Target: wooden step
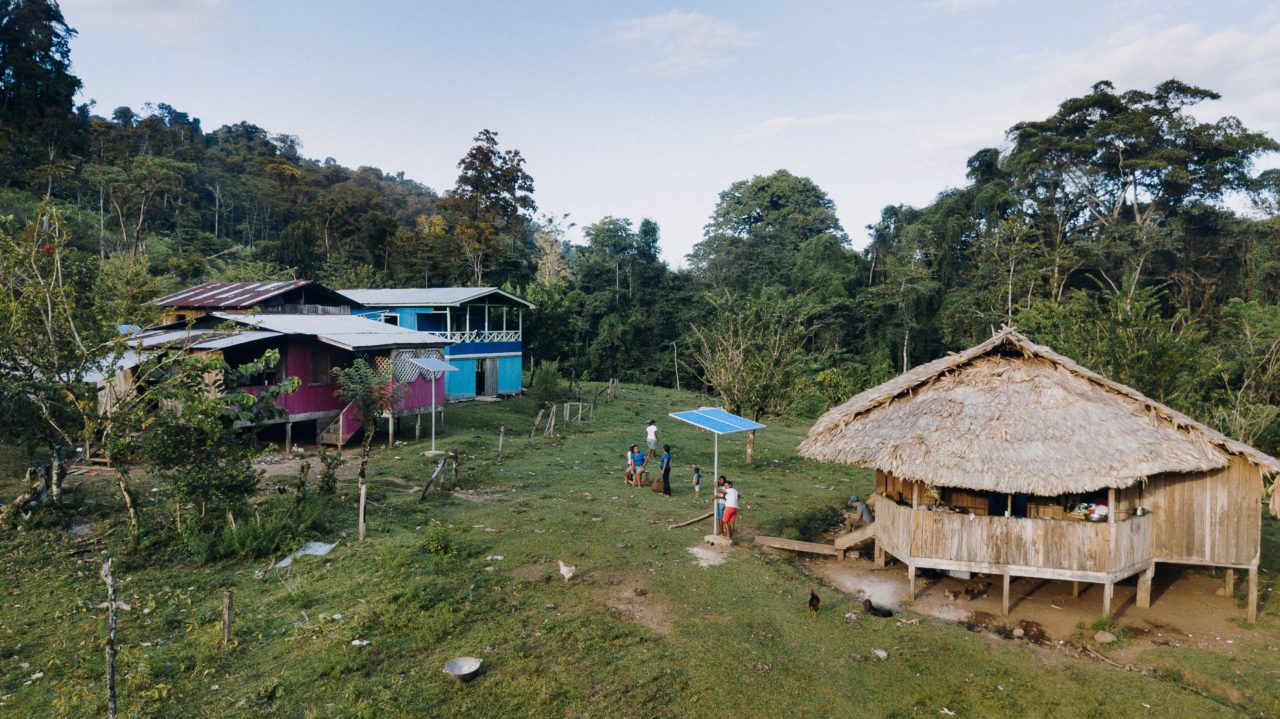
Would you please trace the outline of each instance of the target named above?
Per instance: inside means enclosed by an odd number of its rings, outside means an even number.
[[[853,547],[875,538],[875,524],[871,523],[853,531],[836,538],[834,542],[834,546],[839,549],[849,549]]]
[[[843,550],[831,544],[818,543],[774,537],[762,536],[757,536],[753,539],[755,544],[793,551],[838,556],[843,556]]]

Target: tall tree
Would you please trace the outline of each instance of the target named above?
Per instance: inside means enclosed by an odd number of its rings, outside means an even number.
[[[475,144],[457,164],[461,171],[454,188],[440,203],[442,210],[452,218],[452,235],[471,273],[471,281],[477,286],[483,285],[487,273],[494,279],[522,286],[532,279],[534,258],[532,213],[536,211],[533,179],[524,169],[525,160],[518,150],[499,150],[496,132],[484,129],[474,139]]]
[[[82,84],[70,71],[70,39],[77,33],[66,24],[56,0],[0,0],[0,183],[24,182],[43,185],[43,193],[49,194],[60,163],[65,163],[68,152],[84,138],[85,117],[76,113],[74,98]],[[41,178],[28,173],[42,167]]]

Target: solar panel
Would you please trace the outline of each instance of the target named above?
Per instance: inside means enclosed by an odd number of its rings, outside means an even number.
[[[448,363],[438,359],[429,357],[427,358],[411,358],[408,361],[430,372],[444,372],[457,370],[458,368]]]
[[[753,421],[730,413],[720,408],[705,407],[700,409],[669,413],[671,417],[718,434],[726,434],[761,429],[766,426]]]

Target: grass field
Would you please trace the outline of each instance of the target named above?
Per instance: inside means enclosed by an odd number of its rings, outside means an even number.
[[[1156,672],[1126,672],[1063,650],[1001,640],[929,619],[910,626],[866,616],[850,622],[856,601],[822,588],[823,610],[812,618],[804,605],[813,582],[790,562],[738,546],[721,566],[699,567],[688,551],[710,527],[665,528],[706,510],[690,493],[690,465],[704,466],[704,490],[710,484],[711,436],[666,418],[667,411],[698,406],[696,395],[629,385],[588,424],[563,426],[554,439],[525,440],[535,409],[526,399],[449,406],[438,445],[464,453],[460,483],[471,499],[435,492],[418,504],[416,492],[432,466],[421,442],[378,451],[371,462],[370,533],[366,542],[354,542],[354,481],[343,480],[323,540],[346,537],[326,558],[305,557],[289,569],[258,573],[268,560],[200,565],[175,543],[154,540],[142,551],[126,555],[109,485],[103,479],[69,492],[74,524],[87,522],[102,544],[91,548],[58,526],[29,527],[0,537],[0,717],[104,717],[105,592],[97,574],[106,552],[115,557],[120,599],[132,604],[118,628],[122,717],[937,717],[944,716],[1195,717],[1280,715],[1280,601],[1265,604],[1253,644],[1231,656],[1164,647],[1141,657]],[[721,467],[742,489],[746,526],[785,533],[808,511],[871,488],[869,472],[802,461],[793,453],[808,424],[782,418],[760,433],[756,467],[743,466],[743,437],[721,441]],[[622,455],[654,416],[676,459],[674,499],[621,484]],[[1264,598],[1280,573],[1280,521],[1264,521]],[[482,675],[466,685],[450,682],[440,673],[444,661],[460,654],[484,658]],[[233,647],[219,646],[222,587],[234,585],[236,613]],[[166,522],[164,492],[142,486],[149,522]],[[557,558],[578,566],[578,575],[566,584],[556,569]],[[494,458],[499,425],[509,428],[503,463]]]

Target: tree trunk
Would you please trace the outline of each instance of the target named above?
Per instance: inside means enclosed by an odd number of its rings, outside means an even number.
[[[372,424],[365,424],[365,435],[362,442],[362,452],[358,476],[359,494],[358,525],[358,537],[361,542],[366,538],[366,500],[367,496],[366,473],[367,464],[371,449],[373,434],[373,428]]]
[[[132,534],[136,535],[140,528],[140,524],[138,510],[135,497],[131,489],[129,482],[129,474],[124,468],[118,466],[116,470],[117,472],[117,485],[127,511],[130,530]]]
[[[61,447],[55,447],[53,451],[51,460],[50,493],[49,495],[51,500],[56,503],[60,503],[62,496],[62,488],[67,472],[65,463],[63,460]]]
[[[746,462],[748,465],[752,465],[754,460],[754,448],[755,444],[756,430],[748,430],[746,449]]]

